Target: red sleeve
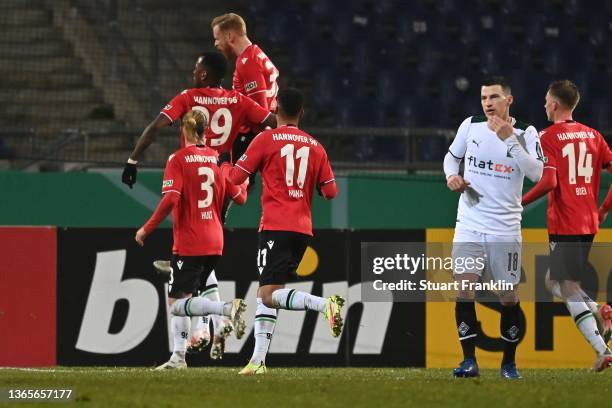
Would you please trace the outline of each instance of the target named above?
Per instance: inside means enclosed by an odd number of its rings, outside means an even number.
[[[609,209],[612,209],[612,185],[611,185],[608,191],[608,193],[601,207],[603,211],[607,212],[611,210]]]
[[[546,194],[557,186],[557,174],[556,169],[549,167],[545,167],[543,172],[542,177],[534,187],[522,197],[522,205],[525,206],[530,203],[538,199]]]
[[[261,133],[257,135],[249,145],[246,151],[238,160],[235,165],[237,167],[249,174],[255,173],[260,167],[262,163],[265,149],[265,133]]]
[[[337,194],[337,187],[336,183],[333,181],[322,185],[321,189],[321,193],[324,199],[329,200],[335,198]]]
[[[319,176],[318,181],[317,181],[320,186],[335,181],[335,177],[325,150],[323,150],[323,157],[320,163]]]
[[[542,146],[543,152],[545,157],[544,168],[550,168],[557,169],[557,152],[555,146],[553,142],[554,138],[554,134],[549,134],[543,133],[540,138],[540,142]]]
[[[243,181],[237,185],[233,183],[230,176],[233,168],[229,163],[226,162],[222,164],[221,169],[222,176],[225,178],[226,194],[234,202],[239,205],[243,205],[246,203],[247,195],[247,187],[248,181]],[[248,174],[246,179],[248,180]]]
[[[600,134],[598,134],[599,139],[600,141],[600,145],[601,155],[602,159],[601,168],[607,168],[610,170],[609,168],[612,163],[612,151],[609,147],[604,137]]]
[[[182,117],[189,109],[187,102],[187,94],[188,90],[184,90],[184,91],[177,95],[159,112],[167,117],[173,122]]]
[[[171,192],[178,193],[179,196],[182,190],[183,182],[182,168],[181,167],[179,157],[178,159],[174,153],[168,159],[164,173],[162,184],[162,194],[167,192]]]
[[[248,97],[242,96],[241,94],[241,103],[245,112],[246,119],[250,125],[258,125],[264,122],[270,114],[270,112]]]
[[[236,67],[241,84],[244,91],[244,94],[254,101],[265,110],[269,112],[269,108],[266,96],[267,90],[267,86],[264,75],[259,65],[253,59],[248,59],[244,64],[239,62]]]
[[[155,229],[171,212],[174,206],[178,205],[180,198],[178,194],[171,193],[169,194],[164,194],[154,213],[153,214],[143,227],[147,235]]]

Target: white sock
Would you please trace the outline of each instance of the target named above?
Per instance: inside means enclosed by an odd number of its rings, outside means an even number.
[[[578,294],[568,298],[566,304],[570,313],[574,319],[577,327],[598,355],[603,353],[608,349],[597,328],[596,320],[591,310],[582,299],[582,295]]]
[[[276,323],[277,310],[265,306],[261,298],[257,298],[257,308],[254,323],[254,331],[255,345],[253,354],[250,360],[251,363],[258,365],[263,362],[265,365],[265,359],[269,348]]]
[[[202,332],[204,337],[210,336],[209,323],[209,316],[192,316],[191,319],[190,337],[194,335],[195,333]]]
[[[598,304],[594,301],[581,289],[579,289],[582,299],[587,306],[591,311],[593,313],[598,313]],[[558,282],[553,282],[552,284],[551,293],[555,296],[561,299],[565,299],[564,298],[561,292],[560,283]]]
[[[184,316],[172,316],[171,321],[171,325],[173,333],[174,343],[173,354],[172,358],[176,360],[178,358],[184,361],[187,344],[191,321],[190,317]]]
[[[278,289],[272,293],[272,301],[275,307],[282,309],[293,310],[314,310],[320,312],[324,312],[325,308],[326,299],[293,289]]]
[[[218,288],[218,283],[214,269],[209,275],[206,282],[206,287],[201,295],[205,298],[212,301],[220,301],[220,298]],[[229,322],[226,316],[212,315],[211,314],[210,319],[212,321],[214,334],[217,335],[221,332],[223,327]]]
[[[224,311],[226,308],[224,302],[215,302],[199,297],[193,298],[177,299],[172,306],[171,309],[172,314],[179,316],[202,316],[210,314],[225,314]]]

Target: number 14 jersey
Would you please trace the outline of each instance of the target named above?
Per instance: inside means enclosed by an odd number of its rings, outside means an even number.
[[[598,230],[598,198],[601,169],[609,165],[612,160],[612,154],[606,142],[598,131],[579,123],[571,120],[556,123],[541,132],[540,138],[546,160],[544,167],[555,169],[557,174],[557,185],[548,195],[547,226],[550,234],[571,235],[581,235],[596,234]]]
[[[244,154],[235,165],[250,174],[260,169],[263,183],[262,202],[262,214],[260,230],[292,231],[312,236],[312,216],[311,205],[314,188],[334,181],[334,175],[326,151],[316,139],[294,126],[286,125],[270,130],[266,130],[254,138]]]

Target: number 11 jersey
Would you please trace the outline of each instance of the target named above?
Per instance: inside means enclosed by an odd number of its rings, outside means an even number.
[[[292,231],[312,236],[312,214],[311,205],[314,188],[334,181],[334,175],[326,151],[316,139],[292,125],[286,125],[270,130],[266,130],[254,138],[244,155],[237,161],[236,166],[251,174],[260,169],[263,183],[262,202],[262,214],[260,230]]]
[[[545,158],[545,168],[555,169],[557,174],[557,185],[548,195],[547,226],[550,234],[571,235],[585,235],[596,234],[598,230],[598,198],[601,169],[608,166],[612,160],[612,154],[606,142],[599,132],[587,126],[572,120],[554,124],[541,132],[540,138]]]

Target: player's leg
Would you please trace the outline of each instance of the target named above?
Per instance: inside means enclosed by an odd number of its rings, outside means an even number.
[[[203,316],[213,314],[228,316],[232,321],[235,327],[245,325],[241,315],[246,309],[246,303],[241,299],[235,299],[230,302],[214,301],[201,297],[190,297],[192,296],[178,299],[174,302],[171,308],[171,312],[175,315],[180,316]],[[174,272],[174,283],[173,287],[191,295],[199,286],[202,272],[212,264],[214,265],[220,257],[218,256],[186,256],[179,259],[173,267],[174,271],[178,270],[180,272]]]
[[[230,320],[226,316],[218,315],[209,315],[213,325],[213,340],[210,352],[210,357],[213,359],[221,359],[224,353],[225,341],[228,336],[232,333],[234,329]],[[212,301],[220,301],[217,278],[214,270],[211,270],[206,279],[206,286],[203,291],[201,296]],[[242,329],[239,338],[241,338],[244,333],[244,329]]]
[[[172,314],[170,328],[173,338],[173,352],[168,362],[156,367],[156,370],[175,369],[182,369],[187,368],[185,357],[191,321],[190,316],[179,316]],[[185,260],[173,255],[169,272],[169,285],[168,304],[171,311],[178,300],[182,300],[191,297],[191,292],[189,289],[189,276],[193,273],[187,268],[183,268]]]
[[[558,284],[560,294],[573,318],[578,329],[597,354],[597,358],[593,367],[596,372],[612,366],[612,355],[598,328],[597,320],[591,308],[585,303],[582,290],[579,283],[583,278],[592,239],[575,236],[569,236],[551,235],[550,272],[549,277],[551,282],[549,286],[556,289]]]
[[[516,366],[515,357],[517,347],[524,333],[524,321],[519,301],[518,290],[522,269],[522,253],[521,236],[504,236],[486,235],[486,249],[489,268],[488,269],[491,278],[496,284],[509,284],[511,288],[498,292],[501,305],[500,333],[504,344],[503,358],[502,359],[500,373],[503,378],[514,379],[521,378]]]
[[[321,297],[293,289],[274,286],[283,284],[288,280],[296,276],[297,269],[305,252],[309,239],[307,235],[293,232],[271,231],[266,235],[267,254],[269,261],[265,268],[270,270],[272,278],[268,285],[261,285],[260,292],[264,306],[272,308],[291,310],[311,310],[321,312],[329,322],[333,337],[337,337],[341,334],[342,324],[341,310],[344,304],[344,299],[337,295],[326,298]]]
[[[463,354],[463,361],[453,371],[454,377],[475,377],[480,375],[475,353],[475,349],[478,332],[475,305],[475,294],[469,285],[478,281],[482,275],[483,271],[475,262],[465,262],[466,259],[484,259],[484,251],[481,241],[481,235],[470,231],[456,230],[453,242],[452,255],[454,266],[454,278],[459,286],[455,307],[455,313],[456,325]],[[474,266],[470,268],[463,267],[467,264]]]

